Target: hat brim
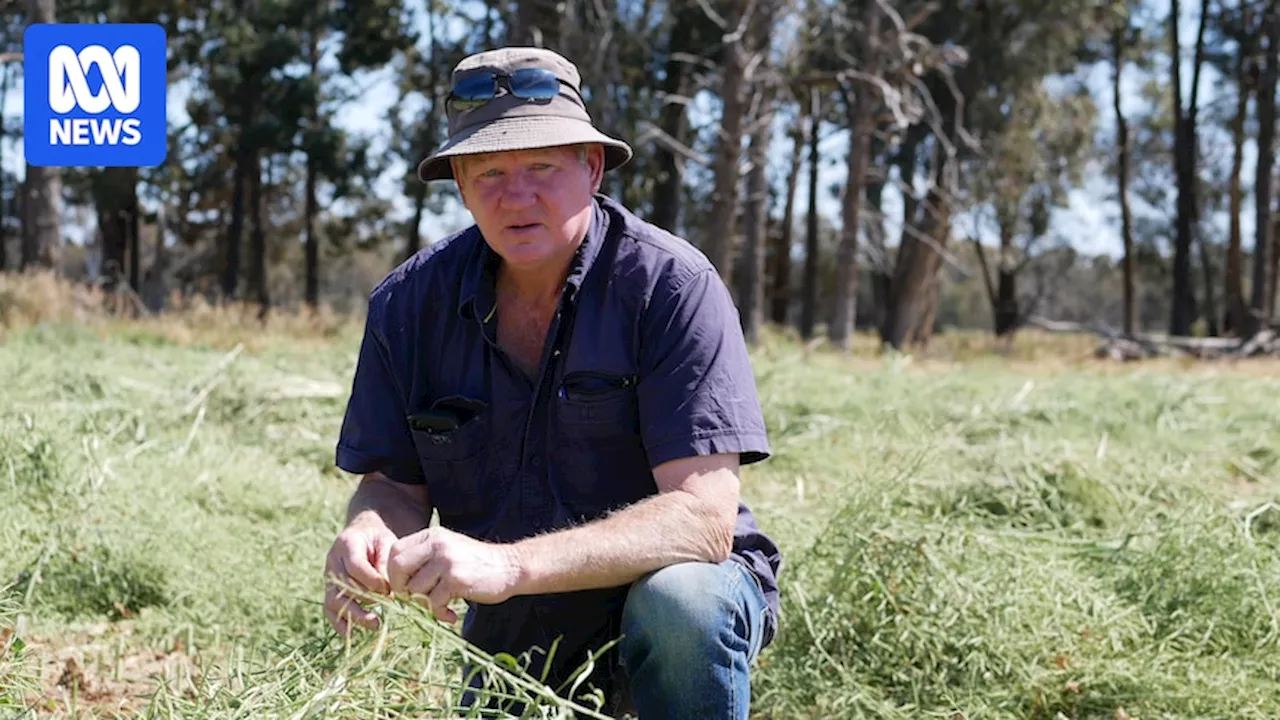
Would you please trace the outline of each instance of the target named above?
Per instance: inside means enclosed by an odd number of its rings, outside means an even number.
[[[453,179],[452,167],[449,159],[457,156],[516,150],[526,150],[597,142],[603,146],[605,155],[604,170],[608,171],[627,163],[634,154],[628,144],[602,133],[589,123],[569,118],[534,116],[502,118],[457,135],[419,164],[417,171],[419,179],[424,182]]]

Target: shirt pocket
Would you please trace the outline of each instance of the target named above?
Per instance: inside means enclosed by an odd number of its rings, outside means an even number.
[[[550,440],[557,462],[551,479],[559,489],[560,499],[569,515],[575,521],[591,520],[609,510],[635,502],[656,491],[640,432],[636,379],[634,375],[593,371],[574,371],[565,374],[556,396],[556,428]]]
[[[639,429],[636,391],[637,377],[633,375],[585,370],[566,373],[562,379],[557,397],[557,420],[566,440],[585,439],[595,440],[612,437],[635,436]]]
[[[454,429],[445,431],[436,430],[410,429],[426,481],[429,500],[440,513],[442,526],[472,535],[490,521],[497,497],[499,483],[493,476],[499,469],[496,464],[489,462],[490,428],[490,413],[486,410]]]

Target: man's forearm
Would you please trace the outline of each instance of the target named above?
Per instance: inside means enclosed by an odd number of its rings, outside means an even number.
[[[348,507],[347,520],[349,525],[355,522],[381,522],[399,538],[419,531],[429,525],[432,509],[424,486],[401,484],[375,473],[365,476],[350,500]]]
[[[708,503],[688,492],[674,491],[652,497],[592,523],[520,541],[509,546],[521,571],[517,594],[521,595],[565,592],[622,585],[632,582],[647,573],[675,563],[687,561],[721,562],[727,558],[732,546],[732,524]]]

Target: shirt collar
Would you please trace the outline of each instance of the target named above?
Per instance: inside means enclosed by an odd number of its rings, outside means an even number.
[[[478,240],[473,251],[467,255],[463,270],[457,311],[460,317],[480,317],[484,322],[492,317],[496,301],[496,277],[501,258],[488,244],[473,225],[473,230]],[[592,216],[586,235],[575,252],[570,264],[566,280],[565,290],[570,300],[575,300],[585,278],[593,266],[609,230],[610,218],[603,205],[609,200],[597,194],[593,199]]]

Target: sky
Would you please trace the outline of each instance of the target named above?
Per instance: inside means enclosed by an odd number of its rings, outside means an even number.
[[[1050,231],[1064,237],[1082,253],[1120,254],[1119,215],[1114,178],[1095,165],[1090,171],[1083,186],[1070,193],[1068,207],[1055,211]],[[356,77],[354,84],[363,91],[357,100],[339,110],[334,123],[352,132],[375,136],[375,151],[385,147],[387,134],[382,118],[397,97],[390,68]],[[840,200],[827,189],[844,183],[848,133],[828,128],[821,146],[824,161],[819,174],[819,212],[840,226]],[[1086,69],[1082,75],[1098,106],[1099,135],[1108,139],[1114,135],[1114,114],[1111,108],[1111,69],[1105,64]],[[461,206],[451,205],[441,217],[425,216],[420,231],[429,243],[471,223],[469,214]],[[398,192],[398,180],[406,170],[403,162],[387,165],[374,188],[385,197],[392,197],[397,220],[411,217],[410,201]],[[770,156],[771,174],[780,179],[784,176],[791,150],[783,117],[776,127]],[[1137,70],[1128,68],[1122,78],[1122,105],[1130,116],[1143,109],[1143,102],[1136,92],[1142,80]],[[963,214],[955,218],[956,239],[976,232],[986,242],[995,242],[995,229],[988,223]],[[892,188],[886,188],[882,204],[890,239],[900,233],[901,195]],[[1180,30],[1186,64],[1194,41],[1198,11],[1185,2]],[[169,87],[168,108],[172,123],[184,123],[186,88],[176,84]],[[20,143],[9,140],[3,148],[3,165],[21,177],[25,167]],[[704,97],[689,108],[693,121],[700,124],[714,120],[716,110]],[[12,90],[3,114],[12,118],[22,118],[21,87]],[[1251,200],[1242,211],[1242,227],[1246,249],[1250,246],[1254,225]],[[1202,103],[1212,102],[1215,79],[1210,71],[1201,80]],[[73,242],[83,241],[86,232],[69,218],[68,234]],[[1168,13],[1168,0],[1155,0],[1149,5],[1157,18]],[[807,207],[807,184],[802,182],[797,192],[796,208]],[[1253,146],[1247,145],[1245,178],[1252,177]],[[1227,221],[1222,217],[1212,219],[1225,229]],[[1184,72],[1184,86],[1190,85],[1190,71]],[[647,147],[636,147],[637,154],[651,150]]]

